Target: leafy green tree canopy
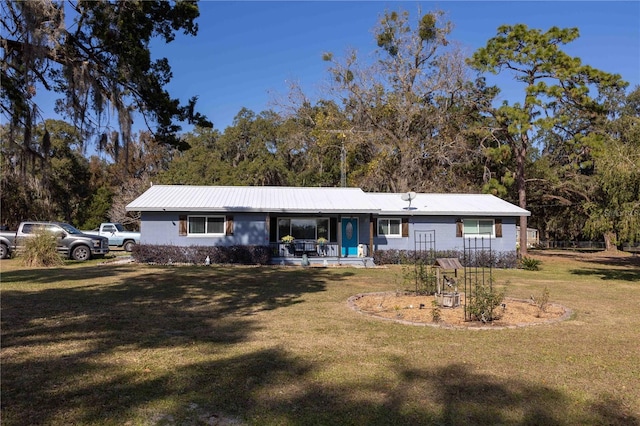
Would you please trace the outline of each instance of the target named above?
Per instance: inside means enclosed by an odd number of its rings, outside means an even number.
[[[594,153],[595,173],[593,177],[596,184],[596,189],[586,204],[589,216],[584,229],[591,238],[603,236],[608,249],[614,249],[617,244],[640,242],[640,86],[637,86],[627,97],[617,117],[607,123],[606,148],[598,150]]]
[[[562,29],[554,26],[545,32],[530,28],[523,24],[499,26],[497,36],[490,39],[485,46],[477,50],[468,61],[469,65],[480,72],[500,73],[504,71],[511,73],[514,79],[525,85],[523,102],[516,102],[511,105],[506,101],[499,107],[491,107],[487,111],[494,120],[487,135],[498,145],[508,145],[515,158],[515,169],[512,173],[517,187],[519,206],[527,208],[526,187],[526,169],[528,152],[536,141],[541,145],[546,140],[554,140],[566,150],[581,151],[584,146],[599,140],[595,131],[599,121],[606,118],[608,111],[608,100],[620,97],[627,85],[618,74],[610,74],[582,64],[579,58],[568,56],[560,47],[574,40],[580,35],[577,28]],[[520,222],[520,237],[522,252],[526,255],[526,233],[527,219],[523,215]],[[549,133],[556,135],[556,139],[548,138]],[[547,139],[540,139],[540,135],[545,135]]]

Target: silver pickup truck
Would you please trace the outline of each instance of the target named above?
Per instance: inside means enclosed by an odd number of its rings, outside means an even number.
[[[8,258],[15,252],[24,249],[25,240],[43,232],[48,232],[56,236],[57,246],[58,252],[66,257],[80,261],[84,261],[94,257],[99,257],[109,253],[109,243],[107,238],[101,236],[89,235],[83,233],[74,227],[66,223],[56,222],[22,222],[19,226],[17,231],[6,231],[0,232],[0,259]]]

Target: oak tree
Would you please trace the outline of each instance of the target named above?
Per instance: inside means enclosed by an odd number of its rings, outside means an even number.
[[[342,108],[353,130],[346,139],[347,151],[359,153],[363,160],[354,172],[358,179],[353,183],[367,190],[399,192],[409,190],[426,191],[469,190],[469,165],[477,154],[466,134],[476,108],[472,101],[477,92],[468,79],[462,51],[448,39],[452,26],[441,11],[433,11],[420,16],[414,23],[407,12],[392,11],[384,13],[374,31],[377,46],[374,61],[368,61],[353,49],[340,61],[328,52],[323,58],[330,63],[331,84],[329,94]]]
[[[35,126],[54,111],[43,111],[41,92],[48,92],[57,98],[55,110],[77,126],[85,141],[94,138],[99,145],[115,130],[126,156],[134,119],[140,118],[160,142],[179,147],[187,147],[178,135],[183,122],[211,126],[204,116],[195,111],[196,96],[183,103],[164,88],[173,76],[167,58],[152,59],[150,43],[154,38],[170,43],[179,31],[191,36],[196,36],[198,27],[195,21],[199,14],[197,3],[193,1],[54,1],[44,0],[22,1],[3,0],[0,23],[1,73],[0,111],[8,118],[12,131],[21,131],[23,153],[19,165],[20,175],[25,176],[29,162],[35,154],[32,149]],[[116,113],[116,123],[111,122],[111,111]]]

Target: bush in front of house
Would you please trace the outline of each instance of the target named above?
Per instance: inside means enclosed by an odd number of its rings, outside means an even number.
[[[269,264],[271,259],[271,251],[269,247],[265,246],[184,246],[162,245],[144,245],[140,244],[134,246],[131,254],[135,261],[142,263],[163,264],[161,265],[176,264],[205,264],[207,256],[211,264],[255,264],[262,265]]]
[[[463,251],[450,250],[442,251],[436,251],[433,257],[431,251],[397,250],[375,250],[373,256],[375,265],[408,264],[413,264],[419,261],[430,264],[433,258],[458,258],[463,266],[493,267],[509,269],[518,267],[518,260],[516,251],[511,252],[481,251],[472,252],[470,257],[465,264],[465,257]]]
[[[518,267],[518,257],[517,252],[513,251],[514,252],[501,252],[497,253],[497,257],[496,257],[494,266],[498,268],[509,269],[513,269]]]
[[[377,250],[373,253],[374,263],[377,265],[383,265],[398,264],[400,265],[413,264],[421,261],[426,264],[430,264],[429,260],[430,252],[426,251],[421,252],[412,250],[403,250],[392,249],[388,250]]]

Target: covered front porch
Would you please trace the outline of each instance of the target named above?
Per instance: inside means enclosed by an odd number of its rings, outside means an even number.
[[[271,263],[281,265],[301,265],[305,266],[316,265],[324,266],[337,265],[374,266],[373,258],[369,249],[372,232],[371,215],[365,215],[316,214],[316,216],[290,214],[285,216],[270,216],[269,245],[271,252]]]
[[[353,254],[353,251],[347,250],[338,243],[319,243],[315,240],[304,240],[300,239],[285,243],[286,242],[269,243],[272,253],[272,264],[281,265],[326,266],[346,265],[370,267],[375,266],[373,259],[369,254],[368,246],[364,244],[359,244],[357,254]]]

